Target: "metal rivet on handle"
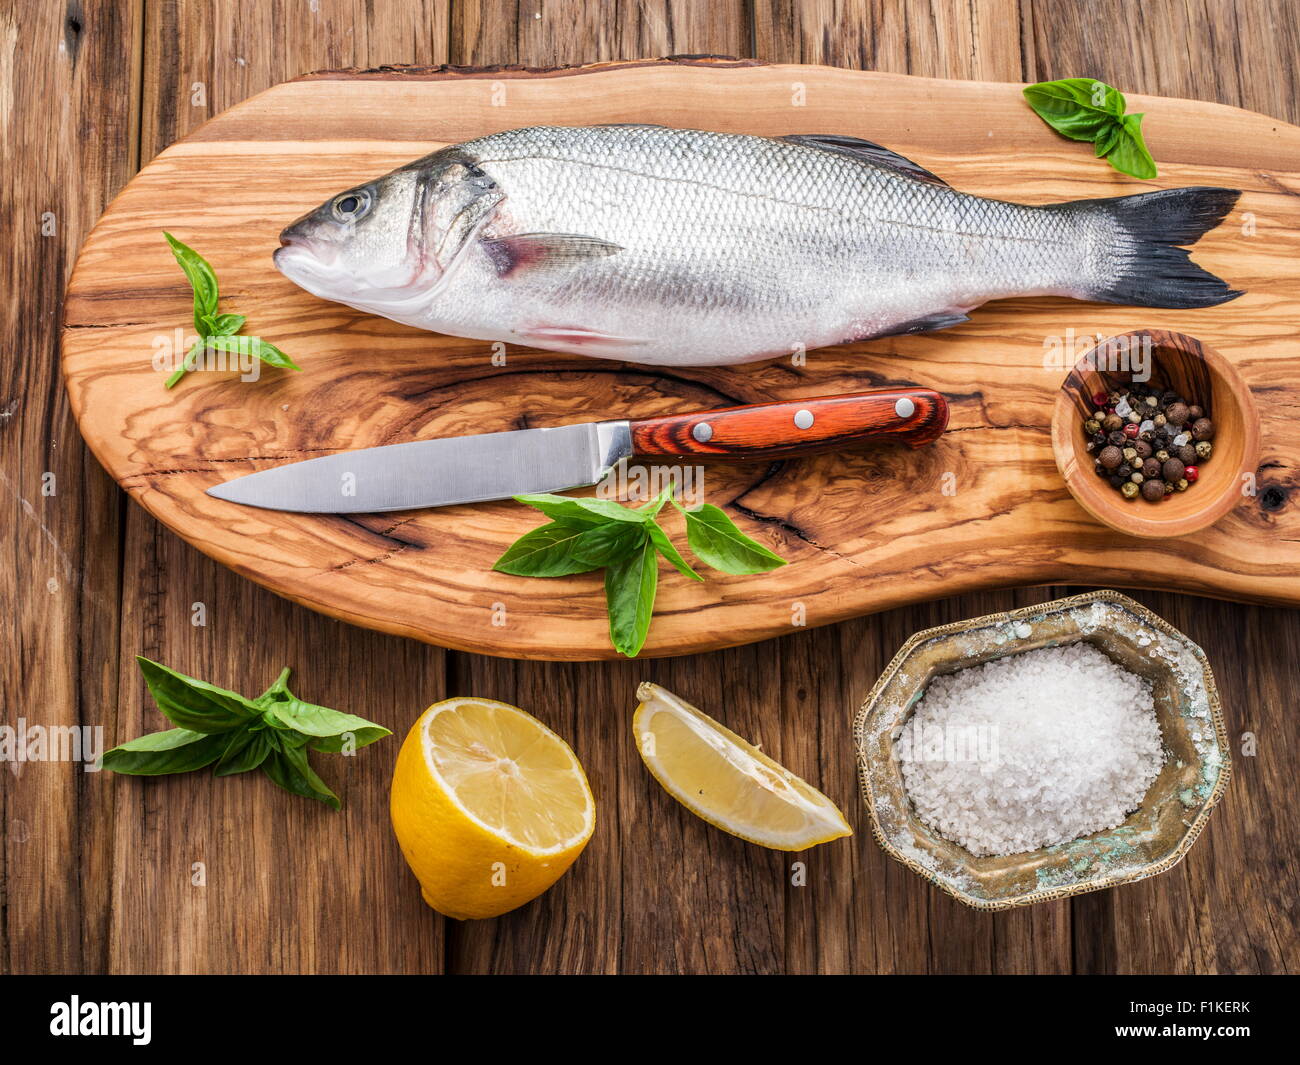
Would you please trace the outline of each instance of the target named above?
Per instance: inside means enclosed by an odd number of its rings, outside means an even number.
[[[794,425],[800,429],[805,430],[811,427],[814,422],[814,416],[812,412],[806,409],[800,409],[794,416]]]
[[[704,443],[708,442],[714,433],[712,427],[709,423],[701,422],[695,425],[692,430],[692,435],[697,442]]]
[[[896,415],[901,418],[906,418],[910,417],[915,413],[916,407],[914,402],[911,398],[903,397],[896,401],[894,408]]]

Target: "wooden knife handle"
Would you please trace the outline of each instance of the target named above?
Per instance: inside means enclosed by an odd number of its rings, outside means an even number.
[[[948,425],[948,404],[941,394],[925,388],[903,388],[733,407],[633,421],[630,426],[634,454],[642,456],[662,456],[742,460],[776,458],[843,449],[871,442],[897,441],[916,449],[937,439]]]

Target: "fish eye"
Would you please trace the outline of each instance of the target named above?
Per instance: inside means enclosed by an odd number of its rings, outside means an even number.
[[[342,194],[334,200],[331,209],[336,220],[344,223],[356,221],[365,215],[371,204],[371,196],[364,190],[356,190]]]

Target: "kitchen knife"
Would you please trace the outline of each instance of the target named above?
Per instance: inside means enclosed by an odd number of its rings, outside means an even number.
[[[699,461],[770,460],[894,439],[915,448],[936,440],[947,426],[948,409],[945,397],[929,389],[905,388],[725,408],[632,421],[608,421],[410,442],[350,451],[284,465],[243,476],[208,489],[217,498],[254,507],[310,513],[372,513],[494,500],[521,494],[559,491],[596,484],[620,461],[634,457]]]

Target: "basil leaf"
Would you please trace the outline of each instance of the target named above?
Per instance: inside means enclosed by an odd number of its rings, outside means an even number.
[[[1030,106],[1046,123],[1059,133],[1074,140],[1092,141],[1124,114],[1126,103],[1122,94],[1104,83],[1090,78],[1071,78],[1034,84],[1025,88],[1022,93]]]
[[[203,323],[208,327],[208,336],[223,336],[236,334],[246,322],[246,316],[237,314],[226,313],[213,315],[207,314],[203,316]]]
[[[277,722],[307,738],[312,749],[336,754],[346,746],[354,751],[390,734],[390,730],[359,717],[293,698],[277,702],[263,712],[274,728]]]
[[[721,509],[711,504],[705,504],[694,510],[682,509],[686,519],[688,542],[693,553],[711,567],[730,574],[751,574],[765,572],[786,564],[779,556],[743,534]]]
[[[260,766],[272,750],[272,743],[267,733],[263,730],[242,729],[230,734],[230,739],[214,771],[214,775],[221,776],[232,775],[250,771]]]
[[[281,747],[272,751],[262,764],[263,771],[280,787],[295,794],[322,801],[336,810],[341,809],[341,802],[308,765],[307,752],[300,747],[289,748]]]
[[[301,370],[288,356],[279,349],[258,337],[246,336],[218,336],[208,336],[206,343],[210,349],[224,351],[244,355],[250,355],[273,367],[297,370]]]
[[[192,287],[194,304],[193,318],[195,330],[201,337],[209,335],[202,318],[206,315],[215,315],[218,309],[219,293],[216,275],[209,263],[194,250],[164,231],[164,235],[170,246],[173,254]]]
[[[574,524],[596,525],[611,521],[642,524],[645,518],[642,512],[629,509],[614,501],[583,497],[569,497],[547,493],[514,496],[516,501],[537,509],[554,520]]]
[[[702,582],[704,578],[697,573],[683,558],[662,528],[652,519],[646,526],[651,540],[658,551],[681,573],[691,579]]]
[[[647,536],[640,549],[625,558],[614,561],[605,569],[605,585],[611,640],[616,650],[628,657],[635,657],[644,645],[652,615],[657,585],[658,560],[654,542]]]
[[[120,774],[152,776],[186,772],[204,767],[220,758],[228,740],[225,734],[212,735],[181,728],[143,735],[103,753],[100,767]]]
[[[294,698],[287,686],[287,680],[291,671],[289,667],[284,667],[274,683],[254,701],[260,707],[264,707],[270,703]]]
[[[141,656],[137,656],[137,662],[152,696],[161,712],[179,727],[202,733],[222,733],[248,723],[258,715],[259,709],[255,704],[236,693],[187,676]]]
[[[1157,176],[1157,169],[1154,161],[1145,145],[1141,129],[1142,113],[1125,115],[1113,146],[1107,154],[1107,159],[1114,168],[1122,172],[1141,179],[1150,179]]]
[[[495,570],[521,576],[556,577],[586,572],[602,567],[615,558],[625,555],[635,548],[644,534],[640,525],[614,521],[598,525],[574,525],[557,521],[530,531],[512,544],[494,564]]]

